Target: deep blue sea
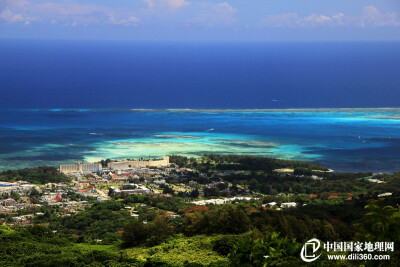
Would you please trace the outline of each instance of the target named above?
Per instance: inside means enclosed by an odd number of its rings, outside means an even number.
[[[207,153],[224,153],[262,155],[281,158],[314,161],[338,171],[358,171],[391,172],[400,169],[400,108],[400,77],[400,42],[274,43],[160,43],[138,42],[0,40],[0,169],[17,168],[42,165],[55,165],[83,160],[91,162],[104,158],[120,158],[157,157],[169,154],[197,156]],[[394,107],[394,109],[374,109],[378,107]],[[243,110],[239,109],[275,109],[271,110]],[[223,111],[215,109],[233,109]]]
[[[0,40],[0,107],[41,108],[311,108],[400,107],[400,42],[353,42],[230,43],[168,43],[92,41],[56,41]]]

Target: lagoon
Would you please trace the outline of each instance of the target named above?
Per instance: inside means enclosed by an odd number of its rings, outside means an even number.
[[[80,160],[92,162],[102,159],[151,158],[174,154],[197,157],[207,153],[255,155],[316,162],[336,171],[353,171],[393,172],[400,169],[400,109],[368,109],[317,109],[247,110],[175,109],[14,109],[3,109],[0,114],[0,170],[47,165],[55,166]]]

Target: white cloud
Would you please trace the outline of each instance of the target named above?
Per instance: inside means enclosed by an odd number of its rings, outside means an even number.
[[[340,12],[340,13],[337,14],[332,16],[332,18],[337,24],[338,25],[343,25],[344,22],[343,21],[345,16],[344,14]]]
[[[184,0],[167,0],[167,3],[170,7],[175,8],[179,8],[184,6],[189,5],[189,2],[188,2]]]
[[[363,14],[360,16],[354,16],[346,15],[341,12],[333,15],[319,14],[313,13],[307,16],[301,17],[296,13],[291,13],[274,15],[270,15],[261,20],[261,26],[266,27],[315,27],[328,26],[333,27],[337,26],[366,27],[383,27],[388,26],[393,27],[400,26],[400,20],[396,12],[382,13],[372,5],[363,8]]]
[[[235,21],[235,14],[238,11],[227,2],[213,3],[202,1],[197,2],[191,2],[191,8],[186,10],[188,11],[182,15],[182,19],[174,25],[180,25],[183,27],[221,27],[228,26],[232,25]]]
[[[148,5],[149,9],[152,9],[156,7],[161,8],[170,7],[168,8],[177,9],[186,6],[190,4],[188,1],[184,0],[141,0]]]
[[[270,15],[268,16],[261,21],[262,26],[269,27],[295,27],[296,25],[296,21],[298,20],[298,16],[297,13],[286,13],[288,14]]]
[[[216,10],[222,13],[233,14],[237,12],[237,10],[230,5],[228,4],[230,3],[224,2],[222,3],[220,3],[216,5]]]
[[[326,24],[332,21],[333,20],[329,17],[321,14],[322,15],[319,15],[314,13],[309,16],[304,18],[303,18],[302,22],[308,23],[314,25],[321,25]]]
[[[376,20],[378,20],[379,19],[381,15],[380,11],[376,8],[374,6],[370,5],[371,6],[365,6],[363,9],[364,14],[367,19]]]
[[[148,6],[151,10],[153,8],[155,4],[154,4],[153,0],[143,0]]]
[[[398,18],[398,14],[395,12],[381,13],[378,9],[371,5],[369,6],[365,6],[363,9],[363,16],[359,23],[359,25],[363,27],[370,26],[378,27],[389,26],[400,26],[400,19]]]
[[[69,1],[63,2],[29,2],[25,0],[3,0],[6,4],[5,9],[0,14],[0,20],[2,19],[10,23],[32,21],[36,20],[42,23],[59,24],[74,26],[93,24],[102,24],[133,25],[138,25],[139,20],[132,12],[124,10],[118,10],[97,5],[86,4],[86,5],[75,3]]]
[[[34,18],[28,17],[18,13],[13,12],[10,8],[7,7],[7,8],[3,10],[0,14],[0,19],[1,19],[9,23],[22,22],[31,21],[29,20],[34,20]]]
[[[113,15],[109,15],[109,20],[110,24],[118,25],[122,25],[127,26],[136,25],[138,24],[140,20],[137,18],[133,16],[126,18],[120,19],[116,19]]]
[[[269,16],[262,20],[262,26],[269,27],[309,27],[328,26],[332,26],[341,25],[343,22],[344,13],[340,13],[330,16],[325,15],[321,14],[312,13],[311,15],[303,17],[299,17],[297,13],[287,13],[289,14],[273,15]]]
[[[26,6],[30,4],[29,3],[27,0],[1,0],[0,3],[1,4],[4,6],[8,6],[10,5],[15,6],[19,8],[26,8]]]

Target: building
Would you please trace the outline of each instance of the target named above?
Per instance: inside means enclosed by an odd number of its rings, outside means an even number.
[[[271,203],[262,204],[263,208],[264,207],[270,206],[269,207],[277,206],[277,203],[275,202],[269,202]]]
[[[15,200],[11,198],[7,198],[9,199],[2,200],[1,202],[3,206],[14,206],[15,204]]]
[[[70,164],[60,165],[59,171],[62,173],[66,174],[71,173],[83,173],[88,172],[101,171],[102,169],[102,165],[99,163],[89,163],[85,164],[79,161],[77,164]]]
[[[392,193],[390,192],[386,192],[388,193],[383,193],[378,195],[379,199],[381,197],[387,197],[392,196]]]
[[[129,161],[127,160],[123,161],[119,161],[109,162],[107,167],[111,170],[122,170],[134,168],[145,167],[153,167],[168,166],[169,164],[169,156],[164,156],[162,160],[158,160],[138,161]]]
[[[281,208],[289,208],[296,207],[297,205],[297,203],[293,202],[285,202],[287,203],[282,203],[281,206]]]

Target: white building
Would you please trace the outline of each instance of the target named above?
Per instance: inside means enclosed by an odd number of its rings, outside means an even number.
[[[268,207],[266,206],[272,207],[273,206],[277,206],[277,203],[275,202],[269,202],[271,203],[262,204],[263,207]]]
[[[281,208],[287,208],[296,207],[297,205],[297,203],[293,202],[286,202],[288,203],[283,203],[281,204]]]
[[[392,193],[390,192],[386,192],[388,193],[383,193],[378,195],[378,197],[385,197],[392,196]]]
[[[68,174],[69,173],[81,173],[97,171],[101,171],[102,169],[102,165],[99,163],[89,163],[85,164],[79,161],[77,164],[70,164],[60,165],[59,171],[62,173]]]
[[[122,170],[134,168],[147,167],[153,167],[168,166],[169,164],[169,156],[164,156],[162,160],[158,160],[138,161],[129,161],[127,160],[123,161],[119,161],[109,162],[107,167],[111,170]]]

